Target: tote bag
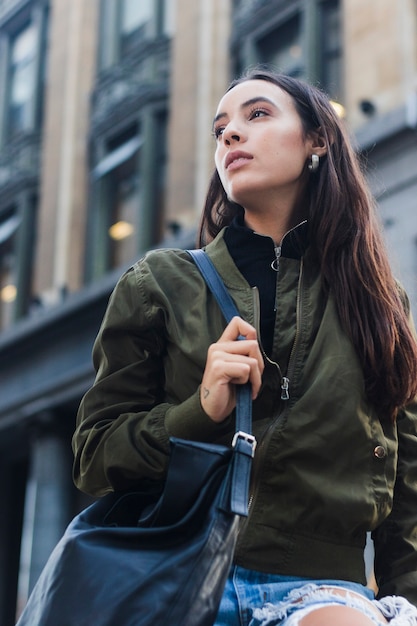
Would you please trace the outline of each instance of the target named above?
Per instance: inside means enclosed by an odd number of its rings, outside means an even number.
[[[97,501],[74,518],[50,557],[16,626],[210,626],[214,623],[232,560],[236,541],[240,516],[247,515],[248,487],[255,441],[251,433],[251,390],[249,385],[237,387],[236,433],[231,447],[172,438],[167,476],[162,493],[151,490],[110,494]],[[227,320],[238,314],[230,297],[209,258],[201,251],[190,251],[217,299]]]

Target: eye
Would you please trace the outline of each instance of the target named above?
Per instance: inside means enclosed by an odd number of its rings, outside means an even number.
[[[217,140],[222,135],[224,130],[224,126],[220,126],[213,128],[212,134],[215,139]]]
[[[257,107],[253,109],[252,109],[249,114],[249,118],[250,120],[259,118],[264,117],[269,115],[269,113],[266,109],[258,107]]]

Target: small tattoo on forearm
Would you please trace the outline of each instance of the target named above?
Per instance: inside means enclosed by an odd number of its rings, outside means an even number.
[[[205,400],[208,396],[210,392],[208,388],[204,387],[203,390],[203,396]]]

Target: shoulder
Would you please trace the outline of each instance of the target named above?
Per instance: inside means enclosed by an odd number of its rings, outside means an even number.
[[[177,267],[184,267],[184,264],[192,263],[192,259],[186,250],[174,248],[162,248],[149,251],[133,265],[133,271],[141,271],[146,268],[150,270],[157,271],[161,270],[168,271],[172,270],[175,271]]]
[[[202,277],[191,256],[185,248],[161,248],[150,250],[121,275],[116,286],[116,292],[130,293],[133,298],[135,293],[139,297],[151,293],[159,293],[163,292],[172,296],[180,289],[192,285],[201,287]],[[223,233],[204,248],[220,271],[224,260],[228,255],[226,246],[223,239]]]
[[[187,250],[170,248],[152,250],[148,252],[132,266],[130,273],[132,274],[131,285],[136,290],[138,299],[148,307],[161,307],[170,311],[174,307],[180,307],[187,303],[189,304],[201,288],[201,276]]]
[[[189,275],[191,266],[194,265],[190,256],[186,250],[178,249],[156,249],[148,252],[125,271],[119,278],[116,283],[109,301],[120,301],[123,299],[131,301],[133,306],[137,306],[143,294],[155,291],[160,291],[164,284],[172,285],[179,279],[183,279]]]
[[[191,257],[186,250],[170,248],[149,251],[133,265],[132,270],[136,284],[140,288],[148,290],[167,290],[169,293],[175,285],[183,284],[189,281],[192,277],[195,271],[195,267]]]
[[[186,249],[178,248],[158,248],[147,252],[144,256],[135,263],[132,268],[137,277],[148,275],[154,275],[162,278],[164,276],[173,279],[183,279],[193,275],[200,275],[191,256]],[[228,254],[226,245],[223,237],[225,228],[215,239],[204,248],[215,263],[216,259],[223,260]]]

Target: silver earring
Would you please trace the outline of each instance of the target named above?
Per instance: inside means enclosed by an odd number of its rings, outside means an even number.
[[[316,172],[318,170],[320,161],[319,156],[316,154],[312,154],[311,157],[311,161],[308,165],[308,169],[312,172]]]

